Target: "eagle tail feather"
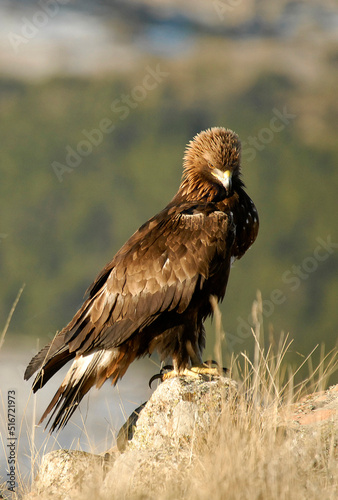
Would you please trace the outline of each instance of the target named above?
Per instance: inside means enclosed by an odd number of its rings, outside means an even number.
[[[35,392],[39,389],[44,386],[47,381],[61,368],[71,359],[75,356],[75,353],[70,353],[68,347],[64,342],[65,331],[61,331],[54,337],[53,341],[45,346],[32,358],[27,367],[24,374],[24,379],[27,380],[38,370],[40,370],[36,377],[33,384],[33,391]]]
[[[50,427],[50,432],[61,429],[65,426],[87,392],[95,385],[99,388],[109,378],[113,379],[111,383],[116,384],[118,380],[122,377],[132,361],[135,359],[135,354],[131,356],[126,349],[121,350],[117,348],[108,350],[100,350],[89,354],[76,357],[62,382],[41,418],[39,424],[50,414],[46,428],[52,423]]]

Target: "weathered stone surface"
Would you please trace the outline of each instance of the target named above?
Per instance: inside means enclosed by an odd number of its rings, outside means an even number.
[[[112,497],[113,489],[118,498],[128,498],[128,493],[132,495],[135,488],[141,486],[146,492],[151,490],[152,478],[156,476],[158,483],[163,477],[163,482],[173,479],[173,485],[179,475],[186,474],[194,462],[195,439],[205,437],[225,409],[230,409],[229,415],[235,415],[241,397],[233,380],[223,377],[216,377],[209,381],[184,377],[178,377],[166,381],[159,386],[145,406],[141,406],[130,421],[129,427],[124,429],[122,444],[123,454],[116,450],[104,457],[78,451],[57,450],[44,456],[31,492],[25,499],[98,498],[105,500]],[[289,409],[281,408],[277,417],[291,440],[291,451],[297,456],[303,470],[325,462],[325,453],[338,444],[338,387],[335,386],[324,392],[311,394]],[[318,456],[318,441],[324,443]]]
[[[25,498],[72,498],[102,484],[101,491],[103,497],[111,495],[111,485],[118,481],[121,488],[124,480],[129,486],[134,482],[145,480],[148,473],[150,479],[154,469],[166,478],[175,472],[180,464],[188,465],[191,459],[189,446],[196,433],[207,432],[212,420],[221,414],[224,404],[237,396],[237,385],[233,380],[223,377],[216,377],[208,382],[202,378],[194,379],[183,377],[177,377],[166,381],[159,386],[145,406],[139,408],[139,417],[135,416],[130,420],[129,428],[124,428],[124,438],[120,437],[120,449],[126,449],[124,454],[113,454],[109,461],[108,453],[105,458],[78,451],[59,450],[49,453],[43,457],[37,478],[35,479],[31,493]]]
[[[292,409],[291,419],[296,423],[304,426],[316,424],[322,422],[337,420],[338,416],[338,385],[330,387],[327,391],[322,391],[308,395],[301,399],[299,403],[295,404]]]
[[[42,499],[75,498],[84,491],[89,492],[91,488],[96,487],[98,480],[104,476],[104,458],[100,456],[80,451],[62,449],[53,451],[43,456],[37,477],[35,478],[31,492],[25,498],[30,500],[44,498]]]
[[[153,394],[148,402],[141,412],[135,426],[133,437],[129,445],[129,449],[146,449],[158,450],[163,448],[167,450],[181,448],[190,443],[196,433],[206,432],[209,428],[212,421],[220,415],[226,403],[231,399],[231,401],[238,395],[236,382],[228,378],[222,377],[215,378],[209,381],[184,377],[176,377],[161,384]]]
[[[336,450],[334,454],[338,459],[338,384],[326,390],[310,394],[304,397],[298,402],[290,406],[280,410],[280,418],[287,433],[292,439],[292,452],[296,455],[298,464],[301,470],[305,470],[313,468],[325,467],[326,460],[332,449]]]
[[[218,377],[208,381],[202,379],[192,379],[184,377],[178,377],[166,381],[159,386],[145,406],[141,410],[133,430],[133,436],[126,447],[126,451],[116,459],[112,468],[108,471],[100,492],[103,498],[109,498],[112,484],[118,482],[120,491],[131,492],[135,484],[142,484],[144,488],[151,488],[151,481],[155,473],[158,481],[161,477],[167,481],[169,477],[177,478],[178,470],[183,470],[187,471],[194,458],[191,453],[191,445],[197,434],[200,438],[203,433],[207,433],[212,422],[220,416],[224,406],[235,399],[238,395],[236,382],[228,378]]]

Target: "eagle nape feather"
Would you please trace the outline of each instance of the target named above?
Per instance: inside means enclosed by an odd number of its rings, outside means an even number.
[[[240,259],[256,239],[259,223],[256,207],[246,192],[241,177],[241,144],[237,135],[229,129],[214,127],[197,134],[188,144],[184,153],[182,179],[177,193],[164,209],[141,226],[129,239],[104,268],[88,289],[86,299],[71,321],[30,362],[23,377],[27,380],[37,371],[33,386],[34,393],[43,386],[68,362],[73,361],[64,379],[41,418],[40,423],[48,416],[47,424],[51,432],[66,425],[83,397],[93,386],[100,387],[109,379],[113,385],[121,379],[133,361],[157,351],[162,359],[171,357],[175,372],[180,373],[192,366],[202,363],[202,354],[205,344],[204,320],[214,312],[211,301],[224,299],[231,266],[235,259]]]

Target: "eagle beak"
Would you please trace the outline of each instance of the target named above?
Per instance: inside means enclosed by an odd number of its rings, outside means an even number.
[[[231,194],[232,190],[232,173],[228,170],[224,171],[224,172],[218,169],[215,169],[212,173],[213,176],[217,178],[218,181],[222,184],[226,191],[228,196]]]

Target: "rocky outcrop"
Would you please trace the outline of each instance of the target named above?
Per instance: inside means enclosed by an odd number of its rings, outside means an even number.
[[[92,488],[96,488],[99,481],[104,479],[105,463],[104,457],[80,451],[60,449],[51,452],[43,456],[38,473],[34,481],[31,492],[24,498],[31,499],[56,499],[77,497],[84,492],[89,492]]]
[[[195,436],[207,432],[213,422],[220,416],[225,405],[236,399],[238,395],[236,382],[228,378],[220,377],[207,381],[202,378],[194,379],[178,377],[166,381],[159,386],[148,402],[137,409],[120,431],[117,441],[119,446],[103,457],[78,451],[58,450],[47,454],[43,457],[39,471],[27,499],[76,497],[80,494],[84,495],[100,483],[102,496],[109,496],[112,485],[118,482],[121,488],[123,481],[144,481],[148,476],[150,481],[154,471],[160,472],[167,478],[181,466],[187,467],[191,461],[191,443]]]
[[[148,402],[137,409],[120,431],[118,438],[118,446],[103,456],[93,455],[79,451],[57,450],[44,456],[30,494],[24,497],[29,500],[44,498],[99,498],[106,499],[111,498],[114,491],[124,492],[126,499],[135,485],[142,485],[144,491],[150,491],[154,476],[157,482],[167,482],[172,478],[174,484],[179,473],[186,472],[193,466],[197,451],[196,443],[206,442],[212,429],[216,429],[224,412],[233,419],[237,419],[237,409],[247,404],[245,398],[239,394],[236,382],[228,378],[219,377],[208,380],[178,377],[166,381],[159,386]],[[307,452],[302,456],[302,443],[305,438],[311,445],[311,438],[317,447],[318,435],[327,434],[327,442],[332,444],[338,420],[338,386],[334,386],[327,391],[308,396],[295,405],[280,410],[277,416],[278,423],[276,429],[286,429],[286,433],[291,439],[293,454],[299,456],[299,460],[308,460]]]

